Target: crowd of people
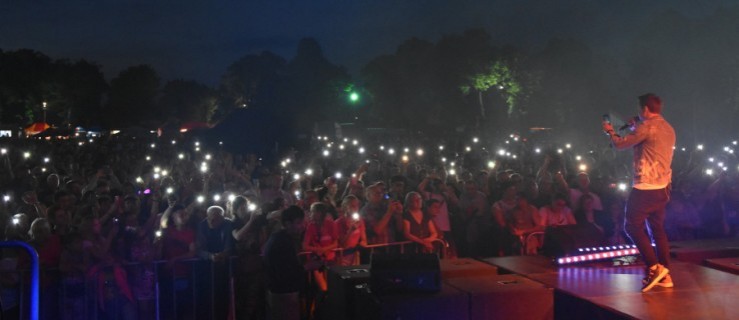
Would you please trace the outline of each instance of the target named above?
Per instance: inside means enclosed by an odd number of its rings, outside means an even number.
[[[228,153],[221,142],[207,144],[192,137],[161,138],[118,134],[95,138],[54,140],[8,139],[0,141],[0,190],[3,196],[0,224],[4,239],[26,241],[38,250],[42,273],[42,316],[79,319],[92,314],[103,319],[152,319],[158,309],[164,318],[227,318],[232,309],[237,319],[263,319],[268,308],[288,315],[299,311],[279,307],[309,295],[316,309],[301,312],[316,312],[328,292],[326,266],[367,263],[371,250],[397,250],[394,244],[403,243],[406,252],[436,252],[445,258],[539,254],[544,237],[535,236],[549,227],[580,224],[596,228],[610,245],[628,243],[623,231],[624,199],[629,191],[627,162],[605,144],[576,147],[562,142],[538,141],[514,134],[496,139],[467,137],[439,142],[409,135],[358,140],[317,135],[267,161],[257,156]],[[737,236],[739,183],[732,144],[713,157],[702,147],[676,147],[671,201],[668,206],[666,227],[670,241]],[[0,258],[0,300],[4,314],[20,314],[29,259],[20,250],[4,249]]]

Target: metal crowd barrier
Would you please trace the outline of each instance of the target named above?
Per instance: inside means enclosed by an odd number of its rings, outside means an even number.
[[[46,280],[39,276],[38,257],[34,249],[23,242],[0,242],[0,247],[22,247],[31,253],[31,270],[1,271],[0,275],[14,273],[18,280],[19,301],[21,310],[20,319],[39,319],[39,310],[42,309],[44,314],[57,315],[62,319],[99,319],[107,313],[116,313],[115,317],[121,319],[196,319],[202,317],[216,319],[223,315],[232,318],[236,313],[235,302],[245,299],[236,295],[234,268],[238,256],[233,256],[217,268],[216,263],[197,258],[176,261],[169,270],[165,270],[166,260],[147,262],[100,264],[94,267],[84,275],[84,279],[68,278],[57,269],[42,269]],[[153,271],[152,288],[153,292],[151,300],[137,300],[138,286],[142,272]],[[404,253],[407,246],[415,244],[411,240],[391,243],[369,245],[362,248],[372,253],[378,249],[397,248],[397,252]],[[39,295],[40,280],[47,283],[44,294],[50,294],[54,301],[44,301],[53,305],[41,305]],[[445,257],[445,249],[449,246],[443,239],[435,240],[441,258]],[[177,273],[187,269],[188,273],[186,278],[178,278]],[[150,304],[151,310],[142,310],[142,304]],[[344,248],[336,248],[337,255],[343,255]],[[299,256],[306,257],[311,252],[301,252]],[[26,298],[28,282],[30,285],[30,295]],[[217,308],[223,308],[220,316]],[[215,283],[220,279],[223,283]]]

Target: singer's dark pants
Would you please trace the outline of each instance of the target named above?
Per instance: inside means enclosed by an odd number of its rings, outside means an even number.
[[[640,252],[647,267],[649,267],[659,263],[669,268],[669,243],[664,229],[665,211],[666,204],[669,200],[669,190],[665,188],[656,190],[646,190],[632,189],[626,206],[625,217],[625,230]],[[656,247],[652,247],[646,223],[647,221]]]

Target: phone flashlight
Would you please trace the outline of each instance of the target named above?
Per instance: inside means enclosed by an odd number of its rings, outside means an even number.
[[[352,214],[352,219],[355,221],[359,221],[360,219],[360,217],[359,213],[356,212]]]
[[[15,225],[19,224],[20,223],[20,219],[16,217],[13,217],[12,219],[12,223]]]
[[[160,238],[162,235],[162,231],[160,230],[156,230],[155,233],[155,237]]]

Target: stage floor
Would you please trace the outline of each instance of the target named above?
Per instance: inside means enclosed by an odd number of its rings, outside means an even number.
[[[640,293],[644,265],[616,266],[605,264],[573,265],[561,267],[554,264],[550,259],[540,256],[522,256],[484,259],[501,270],[519,274],[555,289],[555,319],[612,319],[625,318],[648,319],[739,319],[739,276],[690,263],[674,262],[671,266],[671,275],[675,284],[675,288],[663,288],[657,286],[647,293]]]

